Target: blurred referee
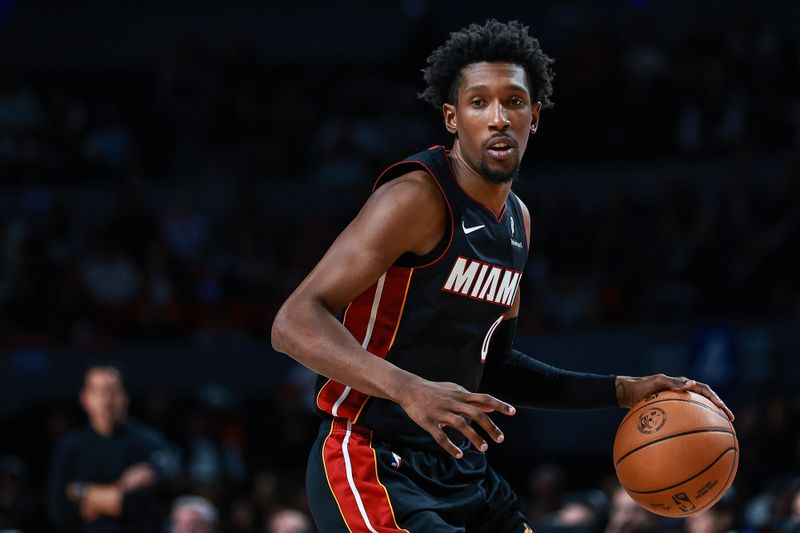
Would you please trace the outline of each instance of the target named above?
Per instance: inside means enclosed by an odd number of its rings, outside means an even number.
[[[111,365],[91,366],[85,374],[80,400],[88,418],[88,426],[66,435],[58,442],[53,455],[47,497],[47,510],[51,520],[62,532],[139,532],[156,531],[160,530],[163,513],[156,490],[163,474],[171,470],[169,449],[166,442],[156,430],[131,420],[127,416],[128,398],[120,369]]]

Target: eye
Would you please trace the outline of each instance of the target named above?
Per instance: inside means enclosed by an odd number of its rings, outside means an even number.
[[[470,106],[478,108],[483,106],[485,102],[483,99],[479,98],[475,98],[470,101]]]
[[[525,104],[525,100],[517,96],[514,96],[510,98],[509,103],[514,106],[520,106]]]

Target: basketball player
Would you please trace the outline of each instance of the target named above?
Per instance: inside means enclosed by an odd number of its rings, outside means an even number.
[[[638,378],[575,373],[553,368],[513,349],[513,339],[520,302],[519,281],[525,266],[531,235],[530,213],[511,189],[530,136],[538,130],[541,109],[551,104],[551,60],[519,22],[501,23],[493,20],[458,31],[428,58],[427,87],[421,97],[443,111],[444,127],[455,136],[451,150],[436,146],[391,166],[380,176],[365,206],[277,313],[272,330],[273,346],[320,374],[316,403],[324,418],[308,464],[307,487],[311,510],[321,532],[530,532],[510,486],[488,466],[484,454],[489,444],[473,425],[478,424],[495,443],[503,442],[503,434],[486,413],[515,414],[515,406],[578,409],[618,406],[629,407],[653,392],[671,388],[695,391],[708,397],[733,417],[709,386],[686,379],[657,375]],[[345,309],[341,322],[335,317]]]

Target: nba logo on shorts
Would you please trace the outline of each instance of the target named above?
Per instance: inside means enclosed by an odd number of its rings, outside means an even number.
[[[392,467],[399,468],[402,463],[402,460],[396,453],[392,452],[393,461],[392,461],[391,465]]]

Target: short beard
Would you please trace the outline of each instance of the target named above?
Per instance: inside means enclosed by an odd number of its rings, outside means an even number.
[[[502,172],[498,172],[490,170],[486,162],[485,157],[482,157],[479,167],[481,175],[490,182],[498,184],[502,184],[515,181],[518,177],[520,163],[519,159],[515,160],[513,167],[509,173]]]

